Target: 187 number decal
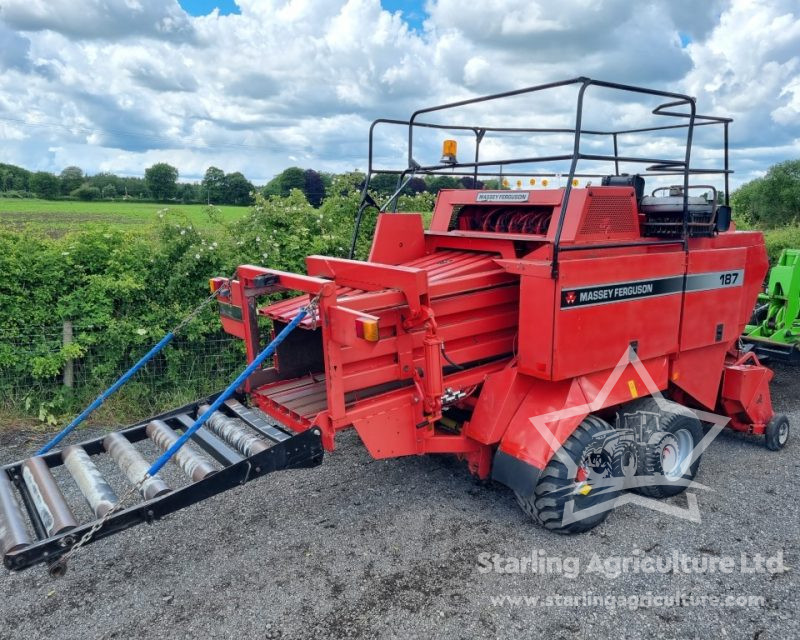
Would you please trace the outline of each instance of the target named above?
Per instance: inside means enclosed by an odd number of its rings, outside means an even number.
[[[723,286],[728,286],[736,284],[739,274],[738,272],[727,272],[719,275],[720,284]]]

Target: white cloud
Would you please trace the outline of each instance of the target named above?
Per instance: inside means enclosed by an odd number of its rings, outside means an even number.
[[[25,31],[37,31],[48,30],[58,32],[70,37],[103,39],[107,40],[138,36],[165,38],[175,41],[194,38],[194,31],[190,20],[175,0],[86,0],[79,2],[68,0],[7,0],[2,7],[2,18],[10,27]]]
[[[179,167],[182,177],[198,178],[211,163],[261,182],[292,163],[331,171],[365,167],[368,122],[377,117],[405,118],[416,108],[469,96],[582,75],[696,94],[699,111],[731,115],[737,120],[730,130],[738,181],[756,175],[774,162],[800,155],[800,14],[795,1],[712,0],[666,0],[632,4],[624,0],[599,3],[586,0],[487,0],[478,4],[454,0],[429,0],[423,30],[413,31],[399,14],[382,10],[378,0],[239,0],[241,15],[188,17],[174,0],[4,0],[0,18],[0,161],[55,171],[76,162],[89,172],[104,170],[137,174],[154,161],[166,160]],[[502,125],[570,126],[574,101],[564,91],[538,100],[516,101],[503,108],[473,110]],[[627,104],[597,91],[598,101],[587,114],[587,124],[607,128],[647,123],[650,107],[637,103]],[[486,138],[486,153],[529,153],[550,143],[537,138],[522,144]],[[380,147],[381,155],[404,156],[404,135],[397,131]],[[698,133],[697,161],[714,159],[705,146],[716,141]],[[647,143],[652,153],[667,153],[667,139]],[[437,136],[420,139],[428,153],[437,154]]]

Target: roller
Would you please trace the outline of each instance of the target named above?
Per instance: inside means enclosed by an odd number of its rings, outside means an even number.
[[[58,535],[79,526],[56,482],[46,462],[40,456],[35,456],[22,463],[22,476],[37,512],[48,536]]]
[[[249,457],[268,449],[269,445],[239,425],[239,421],[226,416],[217,410],[204,424],[213,432],[237,450],[244,456]],[[198,415],[201,415],[209,409],[208,405],[200,406]]]
[[[193,482],[197,482],[214,473],[216,469],[207,457],[190,449],[188,444],[179,449],[172,459]],[[147,435],[158,447],[164,451],[168,450],[179,438],[177,433],[161,420],[153,420],[147,425],[146,430]]]
[[[83,448],[77,445],[65,447],[62,453],[62,458],[66,467],[93,511],[97,518],[103,518],[118,501],[116,494]]]
[[[139,483],[149,470],[150,466],[129,441],[119,433],[112,433],[104,438],[103,443],[104,447],[133,485]],[[146,479],[140,488],[141,497],[147,500],[160,496],[172,490],[157,474]]]
[[[19,505],[15,499],[12,485],[5,470],[0,470],[0,547],[3,555],[19,550],[31,544],[31,539],[28,533]]]

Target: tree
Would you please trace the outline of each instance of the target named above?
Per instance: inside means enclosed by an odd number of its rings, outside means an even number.
[[[29,171],[15,165],[5,164],[0,163],[0,191],[9,191],[14,190],[25,191],[29,190],[29,182],[31,175]]]
[[[99,199],[101,196],[101,191],[96,187],[87,182],[70,192],[71,196],[87,201]]]
[[[731,195],[731,202],[736,216],[755,226],[768,228],[797,223],[800,219],[800,159],[783,162],[772,166],[765,176],[744,184]]]
[[[225,202],[229,204],[249,204],[251,201],[251,194],[255,188],[245,177],[241,172],[235,172],[226,175],[224,180],[225,194]]]
[[[112,199],[116,197],[117,193],[116,187],[112,184],[108,183],[101,190],[102,197],[105,199]]]
[[[459,180],[454,177],[439,175],[437,176],[432,176],[426,181],[428,186],[428,191],[435,194],[442,189],[458,189],[463,187]]]
[[[307,199],[312,206],[319,207],[325,196],[326,190],[325,185],[321,176],[318,172],[312,169],[307,169],[304,174],[305,181],[303,189]]]
[[[147,196],[147,186],[145,181],[143,178],[131,177],[120,178],[119,193],[123,194],[123,197],[130,198],[142,198]]]
[[[82,169],[76,166],[68,166],[60,173],[61,189],[62,194],[69,194],[73,191],[81,186],[84,182],[84,175]]]
[[[29,189],[40,198],[53,199],[58,197],[60,193],[60,182],[58,177],[51,173],[41,171],[35,173],[30,177],[29,184]]]
[[[476,180],[470,176],[465,176],[460,179],[461,186],[466,189],[481,189],[484,187],[484,183],[480,180]]]
[[[395,192],[398,186],[398,182],[399,174],[378,174],[371,177],[369,184],[370,190],[384,197],[389,197]]]
[[[203,198],[209,203],[223,203],[225,185],[225,173],[217,167],[211,166],[207,170],[201,183]]]
[[[418,177],[414,177],[409,181],[404,191],[412,194],[416,194],[424,192],[427,190],[427,185],[423,179]]]
[[[182,203],[197,202],[201,200],[201,191],[202,187],[198,185],[189,183],[178,184],[178,196]]]
[[[177,189],[178,170],[174,167],[166,163],[158,163],[145,170],[145,181],[150,192],[155,200],[166,200],[174,197],[176,193]]]
[[[289,195],[292,189],[298,189],[302,191],[305,186],[305,174],[303,170],[297,167],[289,167],[270,181],[265,187],[263,192],[265,196],[277,195],[285,197]]]
[[[114,174],[107,172],[101,172],[88,178],[89,183],[102,191],[109,185],[113,186],[116,192],[121,191],[122,180]]]

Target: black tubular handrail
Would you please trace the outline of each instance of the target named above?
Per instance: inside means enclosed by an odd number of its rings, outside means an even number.
[[[369,184],[373,175],[397,174],[399,186],[408,175],[430,175],[471,176],[475,181],[480,176],[503,176],[503,168],[507,166],[553,162],[571,162],[568,173],[527,171],[513,174],[518,176],[567,177],[554,239],[553,276],[557,275],[561,236],[574,177],[598,178],[609,174],[590,172],[577,172],[579,161],[614,162],[614,173],[619,176],[620,162],[647,164],[648,176],[683,176],[683,228],[681,241],[686,249],[688,240],[688,188],[690,175],[723,175],[725,183],[725,204],[729,203],[729,148],[728,131],[732,118],[696,114],[695,98],[684,94],[581,77],[569,79],[427,107],[413,112],[408,120],[381,118],[372,122],[369,129],[367,173],[362,188],[360,205],[357,212],[349,256],[353,258],[364,211],[375,204],[369,196]],[[481,103],[571,86],[578,88],[574,127],[498,127],[478,125],[448,124],[421,120],[421,116]],[[652,110],[652,115],[686,119],[683,123],[612,130],[582,129],[584,95],[590,87],[595,87],[665,98],[664,102]],[[484,161],[480,160],[480,145],[486,135],[494,133],[569,134],[573,136],[572,151],[565,154]],[[416,128],[474,133],[476,142],[474,161],[420,166],[414,159],[414,132]],[[685,154],[681,160],[620,155],[618,145],[620,136],[677,130],[686,129]],[[395,169],[376,168],[374,164],[375,130],[382,125],[407,127],[408,144],[407,166]],[[690,167],[694,127],[720,125],[723,129],[724,169]],[[580,152],[582,136],[597,136],[610,138],[613,148],[612,155]],[[395,211],[397,198],[392,201]]]

